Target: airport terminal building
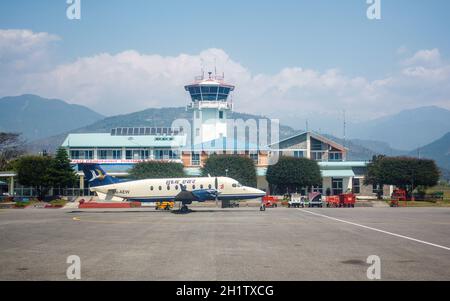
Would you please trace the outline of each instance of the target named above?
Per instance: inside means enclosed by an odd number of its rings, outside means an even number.
[[[269,187],[265,176],[269,165],[280,156],[302,157],[316,160],[320,167],[323,179],[322,185],[308,189],[324,193],[339,194],[350,190],[358,195],[366,197],[375,197],[378,188],[362,185],[368,161],[347,161],[347,148],[314,132],[307,131],[282,140],[264,144],[251,142],[247,139],[240,139],[228,136],[227,115],[234,108],[230,95],[235,87],[224,82],[224,77],[209,75],[197,77],[193,83],[185,86],[185,90],[189,93],[191,100],[186,109],[192,112],[192,118],[187,126],[167,127],[127,127],[113,128],[107,133],[73,133],[68,135],[62,145],[67,151],[74,168],[78,171],[78,164],[87,163],[99,163],[105,171],[113,176],[126,178],[129,171],[136,163],[155,160],[182,163],[188,176],[201,176],[201,169],[208,157],[213,154],[232,154],[250,157],[254,161],[257,173],[257,188],[267,191]],[[79,178],[79,188],[74,189],[73,193],[89,193],[87,183],[82,172],[78,172]],[[7,175],[10,179],[10,192],[14,185],[14,175]],[[385,188],[384,195],[390,195],[389,188]],[[24,193],[15,188],[16,196]]]
[[[185,90],[190,93],[191,100],[186,109],[192,112],[191,129],[186,131],[183,127],[160,128],[130,127],[114,128],[108,133],[79,133],[69,134],[62,145],[66,149],[73,164],[92,163],[101,164],[105,171],[117,177],[127,177],[129,171],[135,163],[154,160],[183,163],[187,176],[197,176],[201,175],[201,168],[208,157],[213,154],[235,154],[249,157],[255,162],[258,179],[257,184],[260,189],[268,190],[268,184],[265,178],[267,169],[273,158],[280,156],[305,157],[318,161],[323,179],[322,185],[311,189],[325,193],[328,189],[333,194],[339,194],[351,190],[357,194],[372,197],[376,194],[376,187],[362,185],[367,162],[359,161],[347,161],[347,148],[314,132],[304,132],[277,142],[265,145],[256,145],[251,142],[227,137],[227,114],[234,108],[229,96],[235,87],[224,82],[223,77],[212,76],[210,72],[208,77],[198,77],[192,84],[185,86]],[[87,187],[82,174],[80,173],[80,189]]]

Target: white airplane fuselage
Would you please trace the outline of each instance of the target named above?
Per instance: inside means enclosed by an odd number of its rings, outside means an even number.
[[[182,191],[181,184],[189,191],[204,190],[210,189],[218,191],[218,200],[235,200],[254,199],[259,198],[265,195],[264,191],[255,188],[244,186],[234,179],[226,177],[199,177],[197,178],[177,178],[155,179],[150,179],[122,182],[106,185],[91,187],[90,190],[96,192],[100,199],[104,200],[123,201],[132,201],[151,202],[168,200],[172,200]]]

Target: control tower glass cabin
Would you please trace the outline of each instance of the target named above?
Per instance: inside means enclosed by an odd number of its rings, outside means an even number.
[[[213,76],[209,71],[207,79],[203,76],[195,78],[195,83],[185,86],[185,90],[189,92],[191,98],[191,102],[186,108],[193,112],[192,141],[193,145],[202,143],[225,137],[227,136],[227,113],[232,110],[232,102],[229,96],[235,87],[224,82],[223,76]]]

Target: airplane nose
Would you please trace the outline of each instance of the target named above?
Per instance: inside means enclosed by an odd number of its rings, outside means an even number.
[[[261,197],[266,195],[266,192],[263,191],[255,188],[247,187],[251,192],[252,193],[256,195],[258,195],[258,197]]]

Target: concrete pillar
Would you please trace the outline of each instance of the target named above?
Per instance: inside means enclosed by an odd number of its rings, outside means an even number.
[[[14,195],[14,176],[11,176],[10,178],[9,185],[9,189],[8,193],[11,195]]]
[[[311,138],[309,133],[307,133],[306,136],[306,142],[307,146],[306,157],[309,159],[311,159],[311,141],[310,137]]]
[[[84,188],[84,175],[80,175],[79,184],[80,190],[83,190]]]

